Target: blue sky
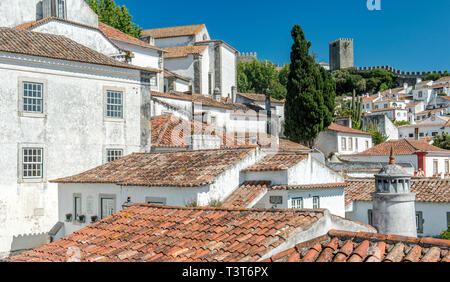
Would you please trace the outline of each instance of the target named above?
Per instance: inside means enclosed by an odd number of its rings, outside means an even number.
[[[368,11],[367,0],[270,0],[240,0],[180,0],[162,1],[116,0],[116,4],[125,4],[134,17],[133,21],[144,28],[152,28],[205,23],[212,38],[226,41],[241,52],[257,52],[259,59],[267,59],[280,64],[289,62],[292,41],[290,32],[294,24],[299,24],[305,32],[308,40],[312,42],[312,51],[318,54],[318,61],[328,62],[328,43],[340,37],[350,37],[355,39],[355,66],[368,66],[389,65],[407,71],[450,70],[450,0],[381,0],[381,11]]]

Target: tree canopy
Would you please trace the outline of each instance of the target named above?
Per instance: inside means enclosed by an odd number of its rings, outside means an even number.
[[[142,28],[132,22],[132,17],[129,12],[125,5],[121,6],[117,5],[114,0],[86,0],[86,1],[94,12],[99,16],[99,21],[105,24],[115,28],[127,34],[137,38],[141,37]]]
[[[425,80],[431,80],[435,81],[438,80],[443,77],[450,76],[450,73],[448,71],[444,71],[446,72],[442,74],[436,73],[432,73],[425,77]]]
[[[269,93],[272,98],[283,100],[286,95],[286,90],[285,85],[281,84],[279,80],[279,73],[276,65],[269,61],[258,61],[256,59],[250,62],[239,62],[237,67],[238,87],[238,91],[242,93],[265,93],[265,89],[269,89]]]
[[[292,141],[311,145],[320,132],[327,128],[332,123],[335,105],[335,95],[336,85],[329,72],[316,63],[310,53],[311,42],[307,41],[304,33],[299,25],[295,25],[292,30],[291,34],[294,41],[292,48],[290,70],[287,83],[287,92],[285,110],[285,133]]]
[[[433,145],[440,148],[448,150],[450,150],[450,136],[446,133],[441,134],[443,135],[439,135],[435,137]]]

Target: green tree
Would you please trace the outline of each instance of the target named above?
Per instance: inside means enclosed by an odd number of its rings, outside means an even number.
[[[363,78],[365,78],[365,79],[367,83],[367,91],[372,92],[384,91],[385,90],[397,87],[398,85],[396,81],[397,78],[398,77],[386,70],[379,68],[377,68],[362,74]]]
[[[375,146],[383,143],[387,141],[387,136],[383,134],[377,130],[373,131],[367,131],[372,134],[372,138],[373,143]]]
[[[279,82],[285,87],[287,87],[288,79],[290,71],[290,63],[286,64],[279,70],[278,77]]]
[[[439,135],[434,138],[434,142],[433,145],[440,148],[448,150],[450,150],[450,136],[446,133],[441,134],[443,135]]]
[[[338,70],[332,72],[332,76],[336,83],[336,95],[351,95],[352,91],[356,90],[357,94],[365,93],[366,89],[366,81],[361,75],[357,74],[353,68],[346,69]]]
[[[264,93],[266,89],[269,89],[269,93],[271,97],[278,99],[284,99],[286,95],[286,90],[284,86],[279,82],[279,74],[277,70],[276,65],[267,60],[263,61],[254,60],[250,62],[239,62],[237,67],[238,85],[238,91],[242,93]]]
[[[442,74],[436,73],[432,73],[425,77],[425,80],[431,80],[435,81],[438,80],[443,77],[450,76],[450,72],[449,74],[447,70],[446,72]]]
[[[105,24],[115,28],[127,34],[137,38],[141,37],[142,28],[132,22],[132,17],[129,12],[125,5],[121,6],[117,5],[114,0],[86,0],[86,1],[94,12],[99,16],[99,21]]]
[[[327,128],[331,124],[334,112],[335,102],[335,83],[330,74],[324,70],[317,64],[309,53],[311,42],[308,42],[303,31],[299,25],[295,25],[292,30],[291,34],[294,41],[292,48],[291,57],[290,72],[288,77],[286,102],[285,111],[285,133],[293,142],[304,143],[310,145],[320,132]]]
[[[445,230],[441,233],[440,237],[443,239],[448,240],[450,240],[450,226],[448,226],[447,230]]]

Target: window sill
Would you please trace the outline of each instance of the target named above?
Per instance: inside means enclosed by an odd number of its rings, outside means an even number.
[[[47,115],[44,113],[39,113],[23,112],[19,111],[19,113],[18,111],[19,117],[30,118],[39,118],[44,119],[42,118],[47,118]]]
[[[38,179],[37,178],[35,179],[29,178],[31,179],[25,179],[21,178],[23,179],[19,179],[19,184],[26,184],[30,183],[34,184],[39,183],[44,183],[48,182],[46,180],[42,178]]]
[[[104,122],[122,123],[126,123],[125,120],[126,119],[113,118],[105,117],[104,120]]]

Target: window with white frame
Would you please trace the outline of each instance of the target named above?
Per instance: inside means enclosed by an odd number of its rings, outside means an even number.
[[[352,151],[353,149],[353,139],[351,136],[349,139],[349,150]]]
[[[301,197],[295,197],[297,198],[292,198],[291,201],[291,208],[294,209],[303,209],[304,205],[303,204],[303,198]]]
[[[82,216],[81,196],[79,195],[75,195],[73,199],[74,203],[74,214],[73,216],[74,220],[78,220],[78,218],[81,214]]]
[[[57,0],[58,16],[58,17],[62,18],[66,18],[66,5],[65,0]]]
[[[315,196],[314,198],[313,196],[313,209],[320,209],[320,198],[319,196]]]
[[[22,177],[25,179],[38,179],[43,178],[43,148],[22,148]]]
[[[119,119],[123,118],[123,92],[119,91],[114,91],[108,90],[106,94],[106,116],[112,118],[119,118]]]
[[[103,219],[112,215],[115,213],[115,203],[116,199],[113,197],[101,197],[100,201],[101,205],[101,219]]]
[[[23,82],[23,111],[27,113],[43,113],[44,98],[43,93],[43,84],[39,83],[29,82]]]
[[[345,137],[342,137],[341,140],[341,149],[345,151],[346,149],[346,142],[347,142]]]
[[[123,150],[121,149],[107,149],[106,156],[106,160],[108,163],[119,159],[123,157]]]

